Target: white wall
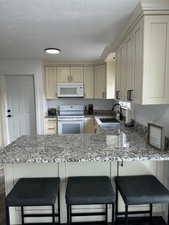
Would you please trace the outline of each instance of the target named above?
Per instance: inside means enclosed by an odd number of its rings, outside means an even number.
[[[37,133],[39,134],[43,134],[44,130],[43,123],[44,114],[45,98],[43,85],[43,65],[41,61],[39,60],[0,60],[0,76],[7,75],[5,74],[12,75],[31,75],[33,74],[35,78],[35,93],[36,107],[37,127]]]
[[[132,107],[132,108],[134,111],[134,117],[135,121],[139,122],[140,124],[147,125],[148,122],[152,122],[157,123],[165,127],[166,136],[169,137],[169,105],[147,105],[145,106],[133,104]]]

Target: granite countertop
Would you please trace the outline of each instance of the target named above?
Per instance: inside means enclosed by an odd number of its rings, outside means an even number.
[[[100,127],[97,128],[97,134],[88,134],[66,135],[61,136],[53,135],[24,136],[20,137],[14,142],[4,148],[5,149],[0,150],[0,164],[17,163],[47,163],[70,162],[100,161],[123,161],[146,160],[169,160],[169,151],[161,152],[147,145],[146,143],[145,134],[138,132],[137,133],[135,128],[126,129],[122,124],[120,129],[113,129],[105,130]]]

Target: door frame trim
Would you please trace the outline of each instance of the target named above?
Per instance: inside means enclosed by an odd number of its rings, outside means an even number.
[[[2,133],[2,147],[8,145],[10,143],[9,138],[8,121],[6,116],[7,108],[7,91],[5,81],[5,77],[10,76],[32,76],[33,80],[34,97],[35,109],[35,130],[37,134],[37,122],[38,106],[35,94],[36,94],[35,87],[35,74],[3,74],[5,75],[0,75],[0,80],[3,82],[0,82],[0,97],[2,96],[2,98],[0,98],[0,123],[3,125],[1,126],[0,127],[0,133]]]

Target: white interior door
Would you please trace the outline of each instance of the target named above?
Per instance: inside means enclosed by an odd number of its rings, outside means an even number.
[[[36,134],[36,125],[35,104],[35,98],[34,81],[33,76],[29,75],[7,75],[5,79],[6,79],[7,101],[7,116],[8,120],[9,138],[10,142],[14,141],[16,139],[22,135],[32,135]]]

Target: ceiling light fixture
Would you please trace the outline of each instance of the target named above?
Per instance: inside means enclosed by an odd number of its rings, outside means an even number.
[[[45,53],[51,54],[55,54],[56,55],[60,53],[62,51],[60,49],[54,48],[48,48],[44,49]]]

